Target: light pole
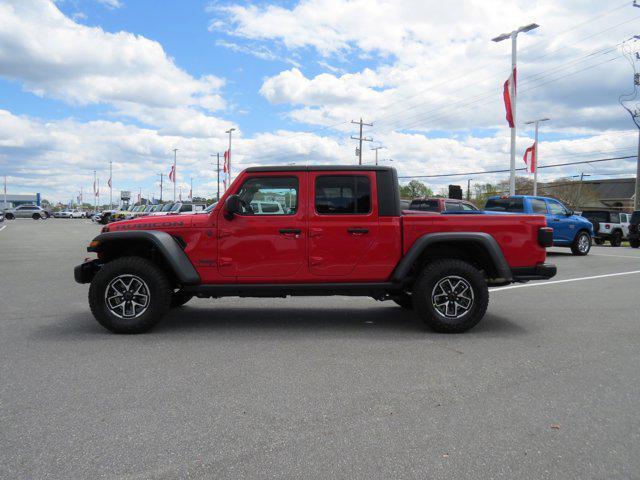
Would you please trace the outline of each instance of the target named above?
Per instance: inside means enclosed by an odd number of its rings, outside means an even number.
[[[469,178],[468,180],[467,191],[467,201],[470,201],[470,185],[473,178]]]
[[[220,155],[218,152],[215,156],[217,157],[216,168],[217,166],[217,198],[216,202],[220,200],[220,164],[219,166]],[[212,157],[215,155],[211,154],[209,155]]]
[[[229,144],[227,162],[227,166],[229,179],[229,183],[230,185],[232,180],[231,171],[231,148],[232,136],[232,132],[236,130],[235,128],[231,128],[228,130],[224,132],[229,134]]]
[[[517,34],[528,32],[539,27],[536,23],[532,23],[528,25],[523,26],[509,33],[504,33],[492,39],[496,43],[510,38],[512,43],[512,68],[513,82],[511,82],[509,96],[510,94],[512,120],[513,124],[511,128],[511,141],[510,164],[510,195],[515,195],[515,170],[516,126],[516,94],[517,72],[516,68],[517,62]]]
[[[527,125],[534,124],[534,146],[535,144],[534,152],[533,165],[535,166],[534,171],[533,196],[537,196],[537,186],[538,164],[538,137],[539,123],[551,120],[548,118],[543,118],[530,121],[524,123]]]
[[[112,162],[111,160],[109,161],[110,169],[109,183],[110,193],[109,197],[110,199],[110,209],[113,209],[112,194]]]
[[[160,203],[162,203],[163,191],[163,174],[162,172],[158,174],[156,174],[160,176]]]
[[[174,185],[173,190],[173,200],[175,203],[176,199],[176,194],[177,174],[177,153],[178,149],[174,147],[173,152],[174,150],[173,180]]]
[[[370,149],[375,151],[375,165],[378,165],[378,150],[387,148],[383,146],[376,146],[378,147],[374,147]]]

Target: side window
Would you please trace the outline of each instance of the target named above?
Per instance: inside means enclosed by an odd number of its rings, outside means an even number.
[[[445,211],[458,211],[462,210],[460,203],[456,202],[452,202],[446,201],[445,204]]]
[[[465,211],[475,211],[477,210],[470,205],[463,203],[461,203],[462,210]]]
[[[192,206],[189,204],[185,204],[180,207],[180,212],[188,212],[192,211]]]
[[[611,223],[620,223],[620,216],[618,212],[611,212],[610,215],[610,219]]]
[[[555,215],[565,215],[566,211],[564,207],[560,204],[556,202],[549,202],[548,205],[550,214]]]
[[[547,214],[547,209],[546,204],[544,200],[536,199],[531,199],[531,202],[533,213],[538,214]]]
[[[368,214],[371,210],[371,186],[369,178],[365,176],[355,175],[344,175],[340,176],[320,176],[316,178],[315,185],[315,209],[318,214]]]
[[[299,187],[297,177],[279,177],[270,176],[266,177],[252,177],[246,180],[238,192],[242,205],[242,215],[292,215],[297,212]]]

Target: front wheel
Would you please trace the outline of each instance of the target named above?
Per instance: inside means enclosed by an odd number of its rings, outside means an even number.
[[[38,213],[34,213],[32,216],[33,220],[40,220],[42,218],[40,214]]]
[[[89,291],[89,302],[93,315],[100,324],[112,332],[130,334],[146,332],[158,323],[168,310],[171,302],[172,290],[166,275],[156,264],[144,258],[138,257],[122,257],[106,264],[98,271],[91,283]]]
[[[489,297],[487,284],[481,271],[464,261],[453,259],[441,259],[427,265],[415,283],[412,294],[413,304],[415,309],[425,324],[434,331],[445,333],[459,333],[467,331],[476,325],[483,317],[487,309]]]
[[[583,256],[588,254],[590,250],[591,246],[591,237],[588,233],[584,232],[580,232],[575,238],[571,248],[573,255]]]
[[[7,220],[11,220],[15,219],[15,216],[11,213],[7,213],[5,216],[5,217]]]

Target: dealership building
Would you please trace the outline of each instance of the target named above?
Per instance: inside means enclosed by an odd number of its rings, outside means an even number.
[[[34,204],[40,206],[41,204],[41,197],[40,192],[32,195],[16,195],[6,194],[6,196],[0,193],[0,208],[11,208],[19,205],[26,204]]]

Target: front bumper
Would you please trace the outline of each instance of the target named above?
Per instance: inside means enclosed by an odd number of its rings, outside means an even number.
[[[532,280],[544,280],[549,279],[555,276],[557,272],[557,267],[552,264],[540,264],[533,267],[518,267],[512,268],[512,274],[514,282],[526,282]]]
[[[100,269],[103,265],[97,260],[86,261],[82,264],[78,265],[74,268],[74,278],[76,282],[81,284],[90,283],[95,275]]]

